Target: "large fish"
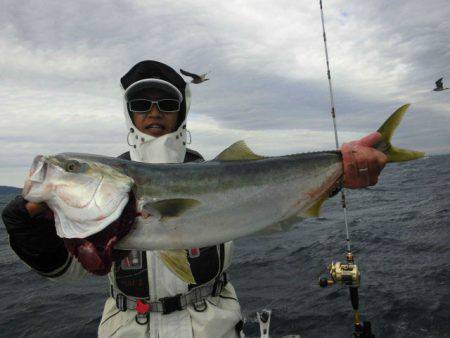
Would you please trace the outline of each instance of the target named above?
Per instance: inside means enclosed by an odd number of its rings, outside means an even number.
[[[241,140],[224,151],[214,160],[201,163],[169,164],[148,164],[95,155],[66,153],[53,156],[39,156],[35,159],[23,192],[24,199],[34,202],[46,202],[55,214],[55,223],[58,235],[65,238],[85,238],[101,231],[118,218],[130,203],[129,196],[133,197],[133,213],[135,208],[137,217],[129,234],[117,243],[116,248],[143,250],[169,250],[208,246],[251,234],[275,225],[292,222],[305,215],[316,215],[322,203],[339,183],[343,174],[341,155],[339,151],[328,151],[298,154],[276,157],[265,157],[254,154]],[[424,153],[395,148],[390,143],[391,137],[407,109],[406,105],[398,109],[378,130],[384,138],[376,147],[387,154],[390,162],[406,161],[421,157]],[[174,270],[183,269],[174,262],[180,259],[176,250],[163,257]]]

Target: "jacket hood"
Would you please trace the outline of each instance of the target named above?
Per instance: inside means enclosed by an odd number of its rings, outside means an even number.
[[[121,82],[123,91],[123,111],[128,131],[127,140],[129,147],[131,160],[150,163],[182,163],[186,152],[187,129],[186,124],[186,119],[190,108],[191,94],[189,86],[177,72],[170,67],[157,61],[142,61],[136,65],[126,74],[121,78]],[[128,110],[127,99],[133,92],[143,88],[149,88],[162,89],[173,95],[177,96],[182,99],[177,127],[174,132],[159,137],[155,137],[146,134],[138,130],[134,124]]]

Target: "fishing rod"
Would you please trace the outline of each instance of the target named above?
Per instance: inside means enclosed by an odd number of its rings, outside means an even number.
[[[354,311],[354,337],[361,338],[375,338],[371,331],[371,324],[369,321],[361,322],[361,318],[359,310],[359,298],[358,289],[360,285],[361,273],[355,262],[354,256],[351,250],[349,231],[347,212],[347,205],[345,195],[345,190],[341,181],[341,202],[343,210],[346,235],[346,242],[347,248],[346,259],[347,263],[333,262],[328,266],[328,277],[323,277],[318,280],[321,287],[327,287],[336,284],[344,285],[349,287],[351,304]],[[330,68],[326,34],[323,10],[322,0],[319,0],[320,7],[324,46],[326,61],[330,100],[331,113],[333,124],[336,149],[339,150],[339,143],[337,129],[336,114]]]

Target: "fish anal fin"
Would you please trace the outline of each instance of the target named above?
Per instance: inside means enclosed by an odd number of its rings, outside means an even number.
[[[189,284],[197,284],[193,276],[187,256],[188,254],[186,250],[182,249],[183,250],[173,250],[159,251],[159,256],[166,266],[175,274],[181,279],[185,282]]]
[[[169,199],[146,203],[143,207],[143,210],[147,211],[148,213],[157,217],[161,219],[169,217],[177,217],[181,215],[187,211],[201,204],[201,202],[197,200],[193,199],[173,198],[175,199]]]
[[[327,198],[327,195],[325,195],[322,197],[311,206],[311,207],[301,214],[302,216],[307,217],[319,217],[320,215],[320,211],[321,207]]]
[[[223,161],[228,161],[249,160],[258,160],[267,158],[256,154],[247,146],[246,142],[242,140],[236,142],[221,152],[214,160]]]

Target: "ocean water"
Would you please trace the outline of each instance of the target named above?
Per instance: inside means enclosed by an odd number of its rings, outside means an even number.
[[[370,320],[375,337],[450,337],[450,155],[429,157],[418,161],[400,164],[392,164],[386,167],[377,186],[347,193],[352,248],[362,273],[362,284],[359,290],[361,311],[365,320]],[[287,232],[236,240],[233,264],[229,271],[231,280],[236,289],[246,321],[244,329],[247,336],[254,337],[259,336],[259,329],[254,312],[266,308],[272,310],[271,337],[278,337],[290,334],[299,334],[303,337],[351,337],[353,328],[353,314],[347,288],[336,286],[322,290],[317,283],[318,277],[326,271],[326,266],[332,261],[345,260],[345,233],[342,210],[337,196],[325,203],[321,218],[304,220]],[[76,283],[53,282],[40,277],[21,262],[10,249],[6,232],[2,223],[0,229],[0,337],[95,337],[109,283],[106,278],[92,277]],[[12,195],[1,195],[0,210],[11,199]]]

